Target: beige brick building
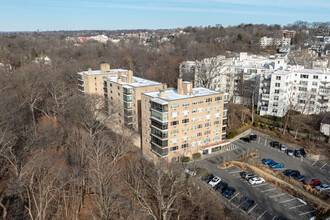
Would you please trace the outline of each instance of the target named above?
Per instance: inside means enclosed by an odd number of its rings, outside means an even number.
[[[100,70],[96,70],[92,71],[91,69],[87,69],[89,70],[77,73],[78,75],[78,90],[84,94],[91,95],[98,95],[103,97],[104,94],[103,89],[103,81],[104,83],[103,77],[112,76],[116,76],[120,73],[121,74],[128,74],[129,70],[119,69],[110,69],[110,65],[107,63],[101,63],[100,66]]]
[[[129,71],[124,73],[120,72],[117,75],[103,78],[104,82],[104,86],[105,108],[107,110],[107,114],[115,120],[115,121],[125,125],[126,127],[134,129],[141,133],[141,94],[145,92],[156,92],[162,89],[166,89],[166,85],[161,83],[133,76],[133,71]]]
[[[226,132],[227,104],[228,94],[204,88],[193,88],[190,82],[182,82],[182,79],[178,79],[178,89],[156,91],[143,93],[141,106],[142,118],[142,150],[144,154],[155,159],[158,158],[165,158],[169,161],[178,159],[183,156],[187,156],[191,157],[193,153],[209,154],[220,150],[223,145],[227,143],[224,139]]]

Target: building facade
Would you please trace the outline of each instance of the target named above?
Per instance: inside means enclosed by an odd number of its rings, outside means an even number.
[[[115,76],[108,76],[103,78],[104,94],[104,98],[106,113],[114,119],[115,121],[139,132],[141,132],[141,94],[145,92],[149,92],[158,91],[161,89],[166,89],[166,84],[161,83],[133,76],[133,71],[128,71],[123,73],[119,73]]]
[[[142,94],[142,102],[141,106],[142,116],[142,149],[144,154],[152,158],[164,158],[170,161],[177,160],[183,156],[187,156],[191,157],[194,153],[200,153],[203,155],[218,151],[226,144],[225,138],[226,132],[227,108],[228,94],[204,88],[192,88],[192,83],[178,79],[178,89],[162,90],[158,92],[148,92]]]

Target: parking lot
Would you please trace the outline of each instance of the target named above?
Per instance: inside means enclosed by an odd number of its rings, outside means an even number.
[[[218,168],[218,164],[227,161],[233,160],[247,153],[254,152],[258,152],[260,157],[253,159],[259,162],[264,158],[270,158],[277,162],[282,162],[285,168],[275,169],[281,172],[286,169],[298,169],[302,175],[320,179],[322,183],[329,184],[329,180],[330,166],[328,161],[314,161],[303,158],[298,158],[293,156],[289,156],[284,152],[270,146],[271,139],[262,137],[258,137],[256,141],[248,143],[241,140],[233,142],[229,147],[229,151],[209,157],[193,165],[205,168],[211,173],[217,176],[221,177],[222,181],[227,182],[232,187],[236,188],[236,193],[230,198],[227,201],[238,210],[242,211],[241,206],[247,197],[253,199],[256,203],[245,213],[253,218],[259,220],[266,219],[270,219],[274,220],[278,218],[283,217],[290,219],[310,219],[317,210],[305,202],[286,193],[273,185],[266,182],[258,185],[251,185],[244,179],[239,174],[244,171],[237,167],[230,167],[226,169],[222,169]]]

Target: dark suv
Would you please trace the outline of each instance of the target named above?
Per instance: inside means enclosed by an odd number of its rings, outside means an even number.
[[[256,141],[257,139],[257,135],[250,135],[250,139],[253,141]]]
[[[279,142],[275,141],[274,142],[270,142],[270,145],[274,148],[278,148],[279,146]]]
[[[229,198],[234,194],[236,190],[232,187],[228,187],[225,191],[222,192],[224,193],[222,193],[224,197]]]

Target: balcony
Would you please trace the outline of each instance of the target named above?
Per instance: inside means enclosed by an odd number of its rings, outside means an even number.
[[[127,109],[132,109],[132,103],[130,102],[124,102],[124,108]]]
[[[325,96],[329,95],[330,97],[330,88],[320,87],[319,91],[319,95],[324,95]]]
[[[164,104],[164,105],[154,102],[151,101],[151,109],[152,109],[159,112],[168,112],[168,104]]]
[[[127,95],[133,94],[132,93],[132,89],[133,88],[123,87],[123,93]]]
[[[151,136],[151,142],[161,148],[167,148],[168,146],[168,141],[167,139],[165,140],[160,139],[152,135]]]
[[[269,98],[269,95],[262,94],[261,100],[262,99],[263,100],[267,100],[268,102]]]
[[[124,94],[123,96],[123,100],[126,102],[131,102],[132,100],[132,95],[130,95]]]
[[[165,123],[160,122],[151,118],[151,126],[155,126],[154,127],[159,129],[162,130],[167,130],[168,128],[168,124],[167,122]]]
[[[130,128],[128,129],[133,129],[133,127],[134,129],[133,124],[131,124],[124,122],[125,127]]]
[[[134,123],[133,122],[133,117],[130,117],[124,116],[124,122],[128,124]]]
[[[132,116],[133,114],[132,110],[126,109],[124,109],[124,115],[127,116]]]
[[[161,122],[167,122],[168,120],[168,115],[167,111],[166,113],[161,113],[152,109],[151,112],[151,118],[152,118]]]
[[[163,140],[168,138],[168,131],[163,131],[153,127],[151,127],[151,134]]]
[[[168,155],[168,148],[161,148],[158,146],[152,143],[151,144],[151,151],[157,155],[161,157],[164,157]]]

